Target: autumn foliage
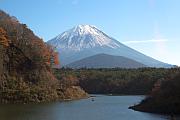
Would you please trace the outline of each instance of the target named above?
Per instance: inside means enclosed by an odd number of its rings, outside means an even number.
[[[54,56],[53,54],[54,58],[54,63],[55,65],[59,65],[59,59],[58,52],[54,52]]]
[[[25,25],[27,24],[20,24],[16,18],[14,17],[12,17],[2,11],[0,11],[0,44],[3,44],[4,46],[8,46],[9,39],[13,45],[14,46],[22,50],[25,56],[33,62],[37,66],[41,66],[48,65],[48,66],[52,63],[55,65],[59,65],[58,54],[59,53],[54,52],[54,50],[41,39],[39,37],[35,36],[33,32]],[[8,35],[8,40],[7,38]]]
[[[0,45],[7,46],[9,46],[7,35],[4,29],[0,27]]]
[[[58,66],[60,64],[59,59],[59,53],[57,52],[55,52],[54,48],[50,45],[47,44],[47,49],[48,51],[46,53],[46,59],[47,59],[46,63],[52,67],[53,65]]]
[[[42,102],[56,100],[62,96],[58,96],[57,91],[59,83],[52,73],[50,66],[48,63],[50,60],[52,55],[54,55],[54,51],[51,51],[48,46],[43,40],[36,36],[34,34],[28,27],[24,24],[19,23],[15,17],[12,17],[0,10],[0,103],[19,103],[38,102]],[[54,62],[57,63],[57,56]]]

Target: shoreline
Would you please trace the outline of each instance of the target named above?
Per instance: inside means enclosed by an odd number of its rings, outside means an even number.
[[[149,109],[143,108],[139,105],[135,105],[133,106],[129,106],[128,109],[129,109],[140,112],[149,113],[161,115],[171,116],[170,115],[180,116],[180,113],[173,113],[173,115],[171,111],[171,113],[166,111],[155,110],[151,110]]]

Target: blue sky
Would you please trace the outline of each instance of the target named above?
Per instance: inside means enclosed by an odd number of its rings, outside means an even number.
[[[7,12],[11,15],[15,16],[23,23],[27,24],[34,32],[34,33],[42,38],[46,41],[56,36],[62,32],[73,27],[74,26],[80,24],[87,24],[94,25],[107,34],[113,37],[123,43],[145,54],[161,61],[173,64],[180,65],[180,54],[179,56],[180,48],[180,0],[0,0],[0,9],[1,9]]]

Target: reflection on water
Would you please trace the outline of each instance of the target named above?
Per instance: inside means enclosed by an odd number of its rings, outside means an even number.
[[[139,112],[128,109],[129,106],[138,103],[142,98],[143,100],[143,96],[107,96],[99,95],[96,97],[87,99],[77,101],[63,102],[50,103],[46,104],[22,105],[0,105],[0,120],[167,120],[168,118],[169,117],[165,116],[140,112]]]

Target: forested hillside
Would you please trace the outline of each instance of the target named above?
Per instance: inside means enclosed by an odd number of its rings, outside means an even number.
[[[66,93],[67,88],[63,87],[59,81],[55,78],[51,71],[51,64],[58,64],[57,58],[57,53],[54,53],[51,47],[45,44],[42,39],[38,38],[25,24],[21,24],[15,17],[10,16],[4,12],[0,10],[0,103],[16,103],[41,102],[59,100],[65,99],[66,97],[70,97]],[[86,95],[83,91],[83,95],[86,96]]]
[[[165,114],[172,114],[170,115],[176,114],[180,114],[180,70],[178,70],[170,73],[165,79],[160,79],[162,80],[157,83],[159,84],[155,84],[154,88],[152,90],[151,94],[144,100],[139,104],[135,106],[129,108],[131,108],[135,110],[149,112]]]

